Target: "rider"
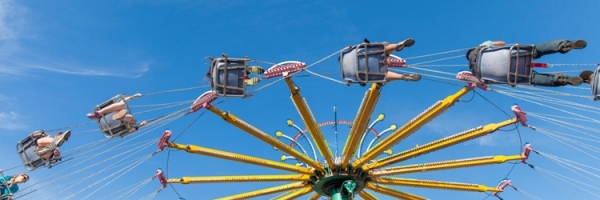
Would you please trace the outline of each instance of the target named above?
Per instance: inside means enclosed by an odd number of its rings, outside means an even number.
[[[258,66],[249,66],[247,69],[247,73],[250,74],[254,73],[255,74],[260,75],[258,74],[263,74],[265,70],[262,67]],[[244,79],[244,84],[249,86],[253,86],[259,83],[260,82],[260,78],[256,77],[251,78],[243,77]],[[208,73],[207,71],[206,77],[212,80],[212,68],[209,68]],[[212,65],[214,58],[213,58],[209,56],[208,58]],[[221,67],[224,63],[223,62],[219,62],[217,67]]]
[[[533,51],[533,58],[536,59],[540,58],[545,55],[557,53],[565,54],[566,53],[573,49],[582,49],[587,46],[587,42],[584,40],[577,40],[573,41],[567,40],[554,40],[551,41],[535,45],[535,51]],[[581,85],[583,80],[579,77],[570,77],[561,73],[540,73],[533,71],[531,75],[531,81],[533,85],[548,86],[563,86],[568,84],[576,86]],[[470,49],[466,54],[466,59],[469,60],[469,66],[472,73],[476,73],[477,66],[476,65],[480,50],[485,49],[483,50],[493,49],[499,47],[503,47],[506,45],[504,41],[487,41],[474,48]]]
[[[60,155],[60,150],[57,148],[63,145],[62,144],[68,140],[69,131],[65,132],[66,133],[60,132],[53,137],[48,136],[41,132],[37,132],[32,135],[36,140],[36,146],[35,153],[43,159],[45,160],[49,160],[56,157]]]
[[[19,174],[15,176],[8,176],[0,177],[0,199],[4,200],[9,198],[4,198],[15,193],[19,190],[18,184],[27,182],[29,180],[29,176],[28,175],[23,173],[24,174]]]
[[[136,128],[129,130],[129,133],[132,133],[139,129],[139,127],[145,126],[148,122],[144,121],[138,125],[136,125],[136,119],[132,115],[127,113],[126,106],[126,102],[127,102],[136,97],[140,97],[143,96],[139,93],[134,95],[126,97],[121,101],[114,103],[99,110],[87,114],[88,117],[92,119],[100,118],[103,115],[114,112],[118,112],[113,117],[113,119],[120,120],[125,123],[127,123],[132,126]]]
[[[588,84],[592,85],[593,78],[594,74],[594,72],[590,70],[585,70],[580,73],[579,77],[582,78],[583,82]]]
[[[405,40],[392,45],[388,42],[381,42],[385,45],[384,50],[385,56],[384,63],[387,67],[393,64],[388,58],[393,51],[401,51],[405,47],[410,47],[415,43],[415,39],[409,38]],[[411,74],[406,74],[402,75],[397,73],[388,71],[385,76],[387,81],[403,80],[408,81],[418,81],[421,79],[421,75],[417,73]],[[344,51],[352,52],[345,56],[356,56],[357,52],[356,46],[347,46]],[[364,39],[364,43],[370,43],[368,39]],[[338,59],[339,62],[343,62],[339,57]]]

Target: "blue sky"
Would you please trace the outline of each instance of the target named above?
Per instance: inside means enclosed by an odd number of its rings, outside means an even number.
[[[487,40],[503,40],[509,43],[535,44],[555,39],[587,39],[587,49],[544,57],[538,62],[559,63],[598,63],[597,53],[600,49],[598,17],[594,10],[600,3],[596,1],[573,3],[558,1],[512,1],[494,2],[472,1],[451,2],[439,1],[374,1],[367,3],[340,1],[271,1],[267,3],[255,1],[239,1],[227,3],[184,1],[56,1],[50,2],[0,0],[0,128],[4,132],[0,168],[5,169],[20,165],[20,160],[14,149],[15,144],[34,130],[55,128],[90,122],[85,115],[98,104],[117,94],[147,93],[207,85],[204,75],[208,68],[207,56],[218,57],[222,52],[234,57],[247,57],[275,63],[290,60],[299,60],[311,64],[347,45],[359,44],[362,40],[398,42],[409,37],[416,39],[416,45],[394,54],[405,58],[471,47]],[[120,157],[61,180],[24,197],[43,196],[50,197],[60,190],[55,199],[78,193],[72,199],[81,199],[107,183],[108,185],[88,198],[98,199],[152,176],[156,168],[167,169],[167,151],[154,156],[122,176],[119,168],[103,172],[103,168],[117,162]],[[426,76],[419,82],[394,82],[385,86],[374,114],[385,113],[386,119],[375,127],[381,131],[392,124],[401,125],[437,101],[459,90],[462,83]],[[217,106],[230,112],[268,133],[281,130],[290,136],[296,132],[285,125],[288,117],[304,127],[289,97],[289,91],[282,81],[257,92],[251,99],[232,99]],[[458,103],[441,116],[392,149],[396,152],[478,126],[507,120],[507,116],[480,96],[470,93],[461,99],[468,100],[474,95],[473,101]],[[225,122],[213,113],[205,113],[176,142],[193,144],[270,159],[278,160],[282,153]],[[350,87],[314,76],[293,78],[319,122],[333,120],[333,105],[338,107],[338,119],[353,120],[366,88],[355,85]],[[219,175],[282,174],[286,172],[174,151],[169,154],[168,171],[170,177]],[[504,131],[400,163],[407,164],[493,155],[510,155],[519,153],[520,145],[517,131]],[[201,111],[177,120],[137,138],[127,137],[81,155],[52,169],[40,169],[30,173],[32,180],[26,187],[47,177],[66,169],[60,175],[48,178],[52,180],[124,152],[129,148],[117,149],[81,163],[90,156],[109,149],[115,145],[128,145],[158,137],[166,127],[178,135],[199,116]],[[409,178],[485,184],[493,187],[511,170],[512,164],[498,165],[413,174]],[[570,196],[525,165],[519,164],[509,176],[517,187],[542,199],[566,199]],[[281,183],[173,185],[180,196],[189,199],[210,199],[277,185]],[[536,150],[596,167],[593,158],[537,132],[520,127],[519,132],[523,141],[531,142]],[[142,97],[131,102],[133,113],[147,111],[157,107],[142,107],[146,105],[192,100],[209,88],[192,90]],[[565,113],[497,93],[475,90],[507,113],[513,103],[518,103],[527,111],[554,116],[574,117]],[[393,187],[432,199],[483,199],[487,194],[440,190]],[[89,144],[103,139],[100,132],[96,131],[73,136],[61,149],[97,147]],[[543,157],[534,155],[530,162],[547,170],[573,177],[587,184],[593,184],[595,180],[583,179]],[[334,56],[309,69],[336,79],[340,78],[337,60]],[[453,79],[451,75],[467,67],[432,67],[428,69],[449,73],[445,74],[411,69],[406,70]],[[530,124],[544,129],[576,135],[577,133],[530,116]],[[151,119],[184,108],[187,104],[136,115],[138,119]],[[589,86],[544,89],[551,91],[590,96]],[[586,99],[545,93],[544,96],[587,105],[595,108],[597,103]],[[154,179],[130,197],[138,200],[160,187]],[[596,66],[575,66],[542,69],[538,71],[572,71],[568,75],[577,75],[581,69],[592,69]],[[408,60],[410,64],[465,54],[461,52]],[[176,199],[179,195],[169,186],[157,195],[155,199]],[[509,189],[501,195],[507,199],[526,199],[520,193]],[[152,145],[126,159],[142,158],[156,149]],[[578,192],[580,199],[592,198],[589,194],[563,182],[562,187]],[[334,135],[331,127],[324,127],[329,146],[334,147]],[[598,124],[561,118],[561,120],[597,129]],[[466,64],[464,57],[430,64]],[[339,126],[340,144],[344,143],[349,127]],[[96,129],[92,124],[71,129],[74,133]],[[562,109],[593,118],[593,113],[561,107]],[[498,88],[508,92],[533,91],[528,88]],[[86,182],[64,189],[79,179],[91,176]],[[26,171],[21,167],[5,173],[14,173]],[[460,86],[435,82],[446,81]],[[97,182],[91,189],[81,190]],[[542,98],[536,102],[547,104]],[[378,195],[382,200],[390,197]],[[274,80],[265,80],[262,85]]]

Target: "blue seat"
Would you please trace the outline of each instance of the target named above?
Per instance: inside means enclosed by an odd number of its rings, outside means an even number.
[[[600,89],[599,85],[600,81],[600,64],[599,64],[593,75],[593,77],[590,84],[591,86],[592,93],[595,101],[600,100]]]
[[[362,43],[341,52],[340,60],[339,60],[342,77],[342,80],[350,84],[355,84],[357,83],[364,86],[368,83],[386,83],[386,75],[388,71],[387,67],[384,63],[386,58],[385,51],[385,43]]]
[[[118,112],[113,112],[111,113],[105,114],[96,119],[97,122],[101,131],[106,138],[112,138],[117,136],[121,136],[121,137],[131,130],[131,129],[135,128],[128,124],[124,123],[120,120],[115,120],[111,117]],[[126,96],[122,94],[119,94],[103,103],[95,107],[94,111],[96,111],[106,107],[112,104],[123,101]],[[131,110],[125,102],[127,114],[131,114]]]
[[[531,84],[532,74],[533,53],[535,50],[535,46],[531,45],[520,45],[516,44],[516,45],[491,49],[481,49],[478,54],[476,66],[478,68],[471,71],[477,78],[488,81],[493,81],[489,84],[508,84],[512,86],[521,85],[527,85]]]
[[[17,144],[16,149],[23,163],[25,168],[30,171],[32,171],[38,168],[42,167],[46,167],[47,161],[43,159],[35,153],[36,145],[34,145],[35,140],[36,138],[32,136],[37,133],[40,133],[45,134],[45,132],[41,130],[39,130],[34,132],[21,141]]]
[[[211,88],[215,91],[221,96],[240,97],[245,97],[246,93],[246,86],[244,83],[244,79],[247,75],[247,70],[248,58],[246,57],[242,59],[236,58],[229,58],[224,53],[223,57],[215,59],[212,61],[210,70],[211,74]]]

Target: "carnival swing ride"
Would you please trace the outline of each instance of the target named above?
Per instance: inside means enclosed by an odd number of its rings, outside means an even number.
[[[300,61],[271,63],[272,67],[258,73],[261,79],[278,79],[251,91],[246,91],[253,63],[270,63],[247,58],[229,57],[226,53],[210,62],[210,89],[194,100],[152,105],[158,107],[145,112],[179,106],[184,107],[148,121],[142,126],[122,120],[126,116],[138,115],[143,112],[133,112],[126,95],[118,95],[94,107],[98,117],[89,122],[56,129],[35,131],[17,144],[17,151],[24,164],[0,171],[4,173],[24,166],[28,171],[37,171],[43,168],[54,170],[57,164],[65,168],[44,179],[24,187],[17,194],[5,194],[3,198],[22,199],[52,199],[58,195],[66,195],[65,199],[71,199],[84,192],[86,196],[77,199],[87,199],[166,148],[221,159],[286,171],[291,174],[261,175],[241,175],[168,177],[161,168],[156,173],[111,194],[102,194],[103,199],[126,199],[154,180],[160,182],[160,189],[149,193],[144,199],[152,199],[170,184],[230,183],[245,182],[286,182],[290,183],[220,198],[218,199],[244,199],[276,195],[273,199],[295,199],[311,194],[308,199],[378,199],[377,193],[397,199],[427,199],[426,197],[399,190],[395,186],[479,192],[485,192],[492,198],[501,198],[499,194],[510,187],[528,198],[539,199],[524,191],[518,183],[520,178],[495,180],[499,184],[490,186],[475,184],[402,178],[395,177],[401,175],[505,163],[522,164],[546,177],[550,176],[584,190],[592,196],[600,197],[596,193],[580,188],[585,185],[597,188],[527,162],[531,155],[542,156],[586,178],[600,178],[591,171],[600,169],[540,151],[527,142],[521,144],[521,150],[511,155],[498,155],[414,164],[400,164],[405,161],[490,134],[508,126],[523,127],[545,135],[596,159],[590,152],[600,149],[585,142],[599,142],[583,136],[598,137],[586,132],[599,132],[593,128],[567,121],[572,120],[598,124],[598,120],[561,109],[547,104],[551,104],[594,113],[600,108],[549,96],[551,95],[578,98],[593,102],[598,99],[599,66],[595,71],[590,94],[583,95],[557,91],[541,87],[532,87],[532,69],[566,66],[597,66],[593,64],[556,64],[536,63],[532,56],[534,46],[515,44],[489,51],[502,52],[506,61],[502,67],[509,71],[500,83],[490,85],[472,80],[486,79],[484,66],[485,54],[483,49],[475,68],[478,73],[452,73],[426,68],[437,66],[430,63],[462,57],[467,48],[413,57],[402,58],[393,54],[386,57],[384,52],[385,44],[365,42],[336,52],[310,65]],[[516,104],[509,108],[498,108],[512,113],[508,119],[483,125],[399,152],[393,152],[392,148],[449,109],[468,93],[475,93],[484,98],[477,90],[497,93],[571,115],[555,117],[531,111]],[[156,135],[156,130],[178,119],[202,111],[212,112],[228,123],[268,144],[284,154],[278,161],[214,149],[197,145],[177,143],[170,128],[160,136],[141,141],[132,141],[150,133]],[[423,79],[438,81],[455,81],[460,83],[458,91],[438,101],[401,126],[393,124],[383,131],[377,131],[375,126],[384,120],[385,114],[374,114],[382,89],[388,84],[400,84],[386,79],[386,72],[408,73],[407,69],[456,76],[451,78],[421,73]],[[281,81],[285,82],[303,124],[288,118],[287,125],[298,132],[294,135],[286,135],[283,130],[269,134],[230,112],[219,109],[217,99],[249,98],[255,92]],[[368,86],[354,120],[335,120],[318,123],[294,80],[298,73],[306,73],[350,86],[357,85]],[[45,159],[33,152],[40,132],[42,136],[60,130],[66,139],[87,132],[102,132],[105,138],[81,147],[69,149]],[[338,55],[342,81],[313,72],[309,68],[325,60]],[[531,125],[528,118],[534,118],[583,134],[577,135],[556,132],[548,128]],[[337,152],[338,125],[351,125],[341,152]],[[335,130],[335,154],[326,139],[323,126],[333,126]],[[103,172],[111,172],[103,178],[75,192],[70,189]],[[461,53],[457,56],[410,64],[407,60],[443,55],[450,53]],[[68,179],[108,161],[112,163],[76,180]],[[158,142],[158,150],[135,159],[131,157]],[[160,94],[205,88],[201,86],[144,94],[144,97]],[[50,195],[43,193],[39,188],[46,188],[72,180]],[[100,129],[76,132],[70,129],[96,124]],[[567,91],[588,89],[566,86]],[[99,160],[104,161],[79,167],[83,163]],[[447,66],[468,66],[464,64],[448,64]],[[112,106],[115,112],[102,110]],[[112,152],[120,152],[112,156],[106,156]],[[122,138],[119,144],[111,144]]]

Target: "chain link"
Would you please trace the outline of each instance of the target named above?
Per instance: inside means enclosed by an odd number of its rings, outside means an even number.
[[[206,86],[198,86],[186,88],[176,89],[169,90],[156,92],[148,93],[144,94],[144,96],[149,96],[161,94],[165,93],[176,92],[188,90],[191,90],[196,89],[209,87],[209,85],[204,85]]]
[[[44,131],[46,132],[51,132],[61,130],[69,129],[82,126],[95,123],[93,120],[92,122],[88,122],[74,125],[70,126],[69,126],[58,128],[47,130]]]
[[[453,50],[438,53],[426,54],[426,55],[410,57],[404,58],[405,60],[414,59],[420,58],[433,56],[445,54],[457,52],[468,50],[475,47],[471,47],[469,48],[465,48]]]

